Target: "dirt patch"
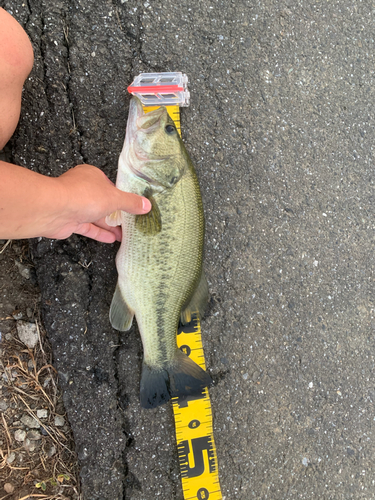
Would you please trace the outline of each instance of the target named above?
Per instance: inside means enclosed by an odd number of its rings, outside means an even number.
[[[58,384],[56,371],[52,365],[52,352],[40,320],[40,291],[36,282],[34,269],[29,258],[28,245],[25,241],[11,242],[0,241],[0,333],[1,337],[0,352],[0,499],[16,500],[34,497],[61,500],[66,499],[79,500],[78,469],[72,434],[66,415]]]

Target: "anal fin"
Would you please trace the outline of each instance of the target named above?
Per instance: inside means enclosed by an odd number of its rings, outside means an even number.
[[[205,276],[204,270],[202,269],[201,277],[198,285],[187,307],[183,308],[181,312],[181,323],[184,325],[191,321],[191,314],[198,311],[200,318],[202,318],[206,309],[208,304],[209,292],[208,287],[207,280]]]
[[[118,283],[117,283],[110,308],[109,316],[112,327],[120,331],[128,331],[131,327],[133,319],[134,313],[130,310],[125,301],[123,297]]]

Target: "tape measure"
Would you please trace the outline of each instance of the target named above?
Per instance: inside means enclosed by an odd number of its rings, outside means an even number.
[[[183,492],[185,500],[222,500],[222,495],[219,480],[216,450],[213,433],[211,404],[208,390],[206,387],[200,395],[172,398],[178,454]],[[180,106],[188,106],[190,95],[187,89],[188,78],[180,73],[143,73],[136,78],[128,90],[140,98],[145,113],[155,110],[161,105],[165,105],[181,137]],[[190,323],[179,328],[177,334],[177,346],[202,368],[206,370],[202,341],[199,314],[194,312]],[[169,104],[173,102],[178,102],[178,104]]]
[[[221,500],[222,496],[219,481],[217,456],[213,433],[211,404],[207,387],[198,395],[172,398],[173,409],[174,413],[177,445],[183,491],[185,500]],[[199,317],[198,313],[193,313],[191,322],[187,325],[180,327],[177,334],[177,344],[179,348],[205,370],[205,364]]]

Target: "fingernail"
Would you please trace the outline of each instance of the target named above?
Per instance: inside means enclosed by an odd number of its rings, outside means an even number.
[[[143,198],[142,201],[142,207],[144,212],[146,213],[150,211],[152,207],[151,203],[147,198]]]

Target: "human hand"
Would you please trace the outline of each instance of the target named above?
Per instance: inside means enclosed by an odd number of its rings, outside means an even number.
[[[73,233],[83,235],[101,242],[111,243],[117,240],[121,241],[121,227],[110,227],[105,221],[105,217],[115,211],[120,210],[135,214],[145,214],[152,208],[148,199],[132,193],[126,193],[119,190],[115,186],[101,170],[91,165],[84,164],[74,167],[56,179],[60,186],[63,200],[63,209],[57,217],[49,225],[43,236],[56,239],[63,239],[68,237]]]

